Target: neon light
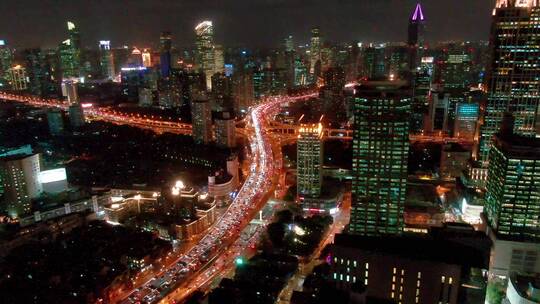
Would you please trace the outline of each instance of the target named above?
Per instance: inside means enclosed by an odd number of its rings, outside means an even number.
[[[418,3],[415,9],[415,11],[412,18],[413,21],[417,21],[419,17],[420,22],[421,21],[424,21],[424,17],[421,5],[422,4]]]

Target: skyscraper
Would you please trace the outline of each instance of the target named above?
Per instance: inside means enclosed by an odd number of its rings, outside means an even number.
[[[40,170],[40,154],[23,155],[19,154],[5,157],[0,159],[0,179],[4,193],[1,209],[9,215],[16,218],[22,215],[27,214],[31,211],[31,199],[38,197],[43,190],[38,178]]]
[[[290,35],[289,36],[285,38],[285,43],[284,41],[285,47],[285,51],[288,52],[294,52],[295,48],[294,47],[294,42],[293,37],[294,36]]]
[[[171,32],[165,31],[160,34],[160,69],[162,77],[169,77],[171,70],[171,55],[172,41],[172,37]]]
[[[80,76],[81,58],[81,52],[80,37],[79,32],[77,28],[73,22],[68,21],[67,23],[69,38],[61,43],[59,47],[60,58],[60,62],[62,73],[62,79],[74,78],[78,78]]]
[[[205,144],[209,143],[212,139],[212,127],[211,106],[209,100],[205,99],[199,99],[192,102],[192,115],[193,137],[195,142]]]
[[[13,55],[12,51],[8,46],[6,41],[4,40],[0,40],[0,87],[7,86],[9,82],[9,70],[12,66],[13,60]]]
[[[415,70],[419,65],[425,45],[425,18],[421,4],[417,3],[416,7],[411,15],[409,20],[408,31],[408,38],[407,42],[410,49],[410,57],[409,66],[411,70]]]
[[[493,15],[490,45],[491,61],[489,65],[486,81],[488,88],[488,100],[481,132],[480,151],[480,159],[485,166],[488,160],[491,138],[499,129],[504,112],[511,112],[515,118],[514,132],[526,136],[534,136],[538,133],[539,123],[537,117],[540,98],[539,92],[540,88],[540,50],[538,46],[540,38],[539,20],[540,16],[540,2],[536,0],[498,0]]]
[[[111,80],[115,79],[115,70],[114,59],[113,54],[110,48],[110,41],[106,40],[99,41],[99,46],[101,54],[100,59],[101,73],[104,78]]]
[[[54,136],[62,135],[64,131],[64,127],[63,114],[61,110],[59,109],[53,109],[47,112],[47,120],[49,128],[49,132]]]
[[[302,197],[315,198],[319,197],[321,193],[323,157],[322,133],[322,124],[320,123],[302,123],[300,126],[297,144],[297,194]]]
[[[411,91],[406,81],[370,81],[363,83],[356,88],[354,111],[353,162],[352,199],[352,205],[350,225],[350,232],[365,235],[392,234],[400,234],[403,228],[403,213],[406,190],[409,143],[408,135],[411,98]]]
[[[310,62],[310,75],[311,73],[312,77],[320,75],[315,75],[316,73],[321,71],[316,71],[317,61],[320,65],[321,55],[321,41],[320,32],[319,28],[313,28],[311,31],[310,56],[309,54]]]
[[[219,117],[215,121],[215,130],[216,144],[221,147],[232,148],[236,146],[236,126],[234,117],[228,112],[221,112]]]
[[[26,68],[25,68],[20,65],[16,65],[8,69],[8,75],[10,88],[13,90],[20,91],[26,90],[28,86]]]
[[[500,132],[494,136],[489,158],[488,177],[485,211],[490,226],[500,238],[520,239],[531,239],[540,242],[540,194],[538,190],[540,183],[540,139],[532,138],[513,134],[511,122],[509,126],[503,126]]]
[[[27,49],[23,51],[23,53],[25,60],[26,71],[28,79],[28,90],[31,94],[35,95],[40,96],[44,94],[46,90],[46,84],[48,73],[45,71],[44,58],[42,54],[41,49],[37,48],[32,49]]]
[[[204,21],[195,26],[196,40],[196,47],[197,51],[196,58],[196,62],[200,70],[205,73],[206,79],[207,89],[211,89],[211,78],[215,71],[215,60],[214,39],[213,26],[212,21]]]

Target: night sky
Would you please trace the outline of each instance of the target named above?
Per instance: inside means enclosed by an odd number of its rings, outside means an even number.
[[[0,38],[17,47],[54,47],[67,36],[65,21],[69,19],[78,24],[84,46],[96,46],[98,40],[111,40],[113,46],[127,44],[141,46],[157,46],[160,30],[169,30],[173,32],[174,45],[185,47],[192,45],[194,40],[193,27],[199,20],[210,19],[214,21],[217,42],[229,46],[277,46],[287,34],[293,34],[296,43],[307,42],[310,27],[319,26],[323,35],[332,41],[340,42],[356,40],[365,41],[405,41],[407,20],[415,4],[416,0],[0,0]],[[428,20],[428,41],[461,39],[472,40],[487,40],[489,31],[491,10],[494,6],[494,0],[423,0],[424,12]]]

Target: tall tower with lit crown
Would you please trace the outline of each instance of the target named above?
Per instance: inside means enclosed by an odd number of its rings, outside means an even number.
[[[408,38],[407,43],[409,47],[411,52],[409,65],[411,70],[415,70],[418,66],[422,56],[422,52],[425,46],[425,31],[426,21],[421,4],[417,3],[416,7],[411,15],[409,20],[408,31]]]
[[[509,112],[515,117],[514,132],[519,135],[533,137],[540,133],[540,120],[538,119],[540,102],[540,47],[540,0],[498,0],[493,15],[490,43],[490,52],[491,60],[487,70],[486,84],[488,91],[488,100],[484,115],[484,121],[481,128],[480,149],[479,157],[483,164],[487,165],[493,135],[499,130],[504,113]]]
[[[214,36],[213,25],[212,21],[204,21],[195,26],[196,40],[196,47],[197,51],[196,58],[196,62],[200,70],[205,73],[206,79],[207,89],[211,89],[211,78],[215,71]]]

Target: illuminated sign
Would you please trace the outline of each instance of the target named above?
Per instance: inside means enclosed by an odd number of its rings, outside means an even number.
[[[68,30],[72,30],[75,29],[75,24],[72,22],[69,21],[67,22]]]
[[[148,68],[141,66],[137,66],[139,67],[125,67],[120,70],[124,71],[143,71],[147,69]]]
[[[66,168],[58,168],[60,169],[55,169],[43,171],[42,170],[39,174],[39,182],[43,184],[67,180]]]
[[[434,61],[434,57],[422,57],[421,62],[424,63],[433,63]]]
[[[0,40],[0,46],[5,46],[6,44],[5,40]]]

